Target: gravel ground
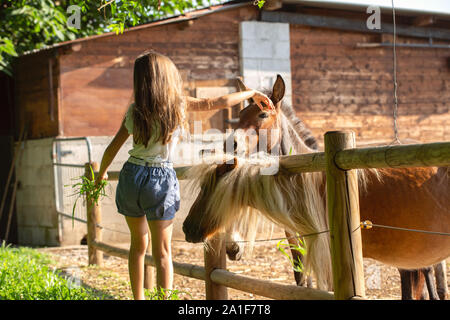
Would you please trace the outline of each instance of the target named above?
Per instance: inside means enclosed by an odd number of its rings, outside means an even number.
[[[127,260],[105,255],[103,267],[87,266],[87,246],[76,246],[74,247],[65,247],[41,249],[51,254],[55,262],[53,266],[60,271],[71,275],[80,280],[83,284],[101,292],[111,299],[132,299],[128,278]],[[289,261],[276,248],[276,243],[262,243],[256,244],[251,257],[245,257],[240,261],[227,261],[227,269],[234,273],[265,280],[269,280],[284,284],[295,284]],[[379,263],[370,259],[364,259],[366,286],[366,294],[368,299],[400,299],[400,279],[397,269]],[[203,245],[173,242],[173,261],[203,265]],[[176,275],[174,275],[174,288],[180,291],[180,299],[205,299],[205,290],[203,281]],[[240,300],[266,299],[266,298],[233,289],[228,290],[229,299]]]

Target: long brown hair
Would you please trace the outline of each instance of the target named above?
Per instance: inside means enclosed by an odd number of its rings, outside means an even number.
[[[184,111],[184,104],[182,92],[182,81],[178,70],[172,61],[167,57],[153,51],[147,51],[142,54],[135,60],[134,69],[134,106],[132,115],[133,123],[133,139],[136,144],[143,144],[147,147],[149,140],[160,141],[164,144],[170,142],[173,133],[178,126],[185,126]]]

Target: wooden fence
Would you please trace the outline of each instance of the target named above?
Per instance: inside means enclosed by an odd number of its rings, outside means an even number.
[[[211,245],[212,249],[204,252],[204,267],[195,265],[173,262],[175,273],[205,281],[206,299],[227,299],[227,287],[274,299],[311,299],[315,300],[336,299],[357,299],[365,297],[363,263],[359,211],[359,196],[356,169],[365,168],[394,168],[436,166],[450,166],[450,142],[408,145],[399,145],[365,148],[355,148],[355,138],[353,132],[332,131],[324,135],[325,151],[316,153],[286,156],[280,157],[280,166],[294,173],[322,171],[326,171],[328,216],[330,229],[332,266],[333,270],[334,293],[316,289],[275,283],[238,275],[226,271],[226,254],[223,242],[212,240]],[[102,264],[103,253],[127,259],[129,251],[102,242],[101,217],[101,207],[87,203],[89,264]],[[147,254],[145,258],[147,287],[151,287],[151,283],[154,261],[152,256]],[[184,172],[190,167],[180,167],[176,169],[179,180],[184,178]],[[119,172],[108,172],[109,180],[117,180]],[[98,172],[98,163],[92,163],[94,171]],[[350,233],[346,230],[357,230]]]

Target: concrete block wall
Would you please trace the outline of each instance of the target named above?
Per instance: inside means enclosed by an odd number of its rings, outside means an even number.
[[[272,89],[277,73],[282,76],[286,85],[286,91],[284,101],[292,104],[291,66],[290,55],[290,43],[289,24],[285,23],[274,23],[254,21],[244,21],[240,23],[239,33],[240,53],[240,71],[246,85],[255,89]]]
[[[51,157],[51,152],[52,138],[46,139],[30,140],[25,142],[21,158],[19,158],[15,170],[19,183],[16,196],[16,202],[18,226],[18,237],[19,243],[23,245],[44,246],[54,246],[59,244],[58,218],[56,212],[56,207],[54,187],[54,178]]]

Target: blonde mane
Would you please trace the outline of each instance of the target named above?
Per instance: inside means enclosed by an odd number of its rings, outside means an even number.
[[[319,233],[328,230],[325,203],[320,190],[323,185],[323,173],[285,174],[284,170],[274,175],[262,175],[260,170],[277,164],[278,157],[265,156],[259,159],[237,158],[238,166],[216,181],[214,187],[205,204],[202,219],[207,219],[209,224],[220,226],[219,232],[234,230],[238,231],[245,240],[254,241],[260,222],[261,215],[278,225],[295,234],[297,232],[302,235]],[[305,263],[305,273],[314,273],[317,279],[318,287],[325,289],[331,288],[332,279],[329,243],[329,237],[327,233],[305,237],[307,252]],[[188,179],[192,179],[191,188],[197,188],[206,182],[215,179],[216,161],[193,166],[186,174]],[[225,156],[229,160],[233,156]]]

